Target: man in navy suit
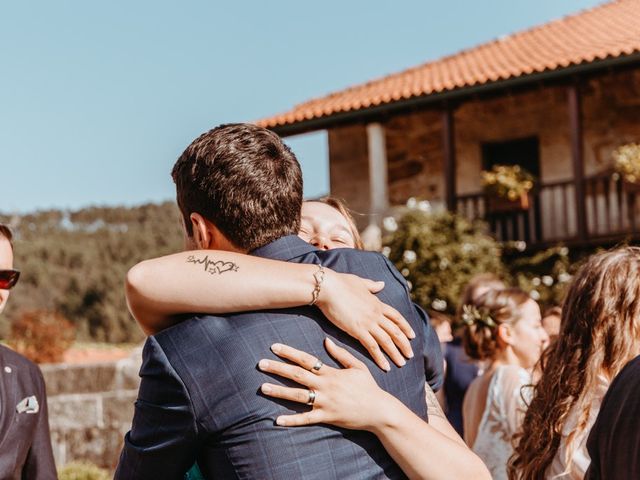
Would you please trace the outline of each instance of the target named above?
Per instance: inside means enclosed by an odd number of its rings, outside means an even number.
[[[259,386],[270,378],[256,369],[259,360],[269,355],[272,343],[280,342],[311,353],[330,366],[338,366],[323,350],[323,339],[328,336],[366,363],[380,386],[393,394],[425,420],[425,365],[431,365],[436,388],[441,381],[442,360],[436,336],[411,303],[405,281],[386,258],[376,253],[347,249],[319,251],[297,237],[302,199],[302,176],[296,157],[275,133],[249,124],[222,125],[194,140],[172,169],[189,248],[235,251],[276,260],[321,265],[332,269],[386,282],[378,298],[400,311],[417,334],[411,345],[415,354],[401,369],[392,365],[389,373],[378,369],[358,342],[336,328],[314,306],[217,316],[195,316],[148,339],[144,348],[140,390],[131,431],[127,435],[115,478],[128,479],[180,479],[196,460],[206,478],[325,479],[404,478],[403,474],[373,434],[320,425],[297,428],[278,427],[274,421],[279,415],[301,411],[300,405],[268,399],[259,394]],[[213,273],[231,276],[242,264],[221,265]],[[193,257],[194,267],[206,260]],[[209,255],[206,262],[217,261]]]

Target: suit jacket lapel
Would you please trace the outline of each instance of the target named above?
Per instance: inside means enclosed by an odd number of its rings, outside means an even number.
[[[17,402],[16,398],[17,394],[17,377],[18,373],[15,366],[10,364],[5,363],[5,356],[3,355],[2,348],[0,348],[0,438],[0,451],[3,451],[3,444],[8,434],[8,430],[16,412],[16,408]],[[12,371],[8,374],[5,369],[8,366]]]

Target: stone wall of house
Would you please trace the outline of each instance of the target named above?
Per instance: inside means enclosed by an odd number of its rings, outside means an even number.
[[[610,165],[612,160],[611,155],[612,151],[621,144],[632,142],[640,143],[640,69],[611,73],[590,81],[583,90],[583,106],[585,149],[585,167],[587,175],[593,174],[606,170]]]
[[[350,126],[334,128],[328,131],[329,156],[330,160],[330,183],[332,195],[345,200],[351,209],[356,212],[355,219],[361,229],[369,223],[367,215],[370,211],[369,183],[368,143],[365,125],[358,124]]]
[[[443,131],[440,111],[427,110],[400,116],[393,117],[384,124],[387,151],[389,193],[389,204],[394,205],[403,204],[411,197],[417,197],[433,201],[443,201],[445,195],[443,177]]]
[[[139,382],[138,374],[141,362],[141,351],[137,350],[128,358],[118,361],[82,365],[70,364],[41,365],[47,388],[49,415],[52,442],[55,459],[58,466],[74,461],[89,461],[103,468],[114,469],[122,446],[124,434],[130,429]]]
[[[481,191],[480,176],[482,169],[482,144],[536,136],[539,140],[540,166],[542,181],[547,182],[571,178],[571,155],[569,121],[566,87],[549,87],[522,93],[465,103],[458,108],[454,115],[457,179],[457,190],[458,194],[475,193]]]
[[[456,154],[456,187],[458,195],[481,192],[480,175],[482,168],[482,144],[535,136],[539,138],[541,180],[545,183],[570,180],[573,176],[567,87],[562,86],[542,86],[536,89],[464,102],[455,110],[454,119]],[[444,197],[442,117],[440,111],[432,109],[395,116],[383,122],[386,138],[390,205],[402,204],[410,197],[418,197],[440,202]],[[620,144],[632,141],[640,142],[640,68],[607,73],[591,79],[581,86],[583,114],[585,174],[590,175],[605,171],[611,166],[611,152]],[[367,213],[369,204],[367,149],[366,130],[364,124],[329,129],[330,177],[332,194],[342,197],[356,210]],[[551,205],[566,201],[562,199],[548,199]]]

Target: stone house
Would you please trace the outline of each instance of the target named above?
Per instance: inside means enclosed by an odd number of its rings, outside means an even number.
[[[448,208],[472,218],[486,218],[497,237],[506,240],[523,240],[535,248],[559,241],[571,244],[600,244],[638,236],[640,210],[636,192],[612,173],[612,151],[623,143],[640,142],[640,1],[618,0],[400,72],[300,104],[287,112],[257,122],[283,136],[321,130],[328,131],[331,194],[345,199],[353,210],[367,213],[371,223],[378,223],[390,206],[402,204],[412,197],[443,203]],[[481,185],[481,171],[497,164],[521,164],[538,178],[527,209],[508,213],[491,211]]]

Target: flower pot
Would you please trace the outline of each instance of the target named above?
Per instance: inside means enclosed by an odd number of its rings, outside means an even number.
[[[488,197],[488,210],[492,213],[505,213],[525,211],[529,209],[530,203],[529,195],[525,192],[517,200],[512,201],[506,198],[500,197],[494,195]]]

